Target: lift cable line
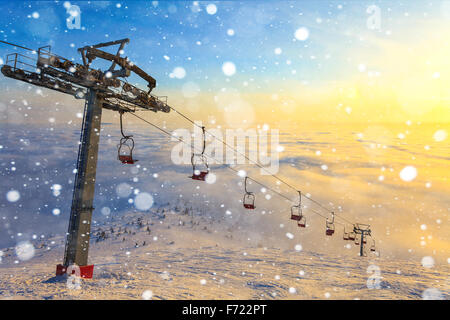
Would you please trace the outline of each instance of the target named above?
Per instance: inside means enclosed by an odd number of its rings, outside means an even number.
[[[168,131],[143,118],[139,116],[132,112],[131,115],[150,125],[160,131],[171,137],[175,138],[175,139],[191,148],[195,148],[193,145],[174,135]],[[257,184],[267,189],[288,201],[292,203],[296,203],[290,198],[286,196],[280,192],[253,178],[248,175],[244,178],[252,181]],[[238,174],[239,174],[239,170],[234,169],[229,165],[223,162],[220,164],[223,165],[227,168]],[[308,208],[309,210],[318,215],[326,220],[328,218],[322,214],[311,208]],[[204,155],[210,159],[214,159],[210,156],[205,154]],[[344,224],[338,222],[334,222],[337,224],[344,225]],[[352,224],[354,223],[349,223]]]
[[[134,164],[137,160],[132,158],[134,143],[132,136],[123,134],[122,114],[128,113],[146,122],[169,136],[174,137],[171,133],[136,115],[137,111],[169,112],[173,110],[195,125],[191,119],[167,104],[167,97],[154,95],[152,91],[156,86],[156,80],[123,55],[123,47],[130,42],[128,38],[87,46],[78,49],[82,59],[82,64],[74,62],[51,52],[51,46],[47,45],[35,50],[8,42],[0,40],[4,44],[30,51],[37,57],[16,53],[8,54],[4,63],[1,67],[1,71],[4,76],[38,86],[57,91],[85,101],[73,193],[63,264],[57,265],[56,274],[60,275],[69,272],[76,273],[78,268],[82,278],[92,278],[94,265],[87,265],[93,207],[102,112],[103,108],[119,112],[122,138],[118,148],[118,157],[122,164]],[[127,79],[132,72],[148,83],[146,91],[128,83]],[[364,235],[371,236],[369,226],[353,224],[354,233],[360,234],[363,242]],[[91,65],[96,58],[111,62],[111,66],[106,70],[95,69]],[[294,202],[283,194],[250,177],[246,177],[246,181],[251,180],[289,201]],[[201,126],[203,135],[203,149],[200,155],[205,159],[210,156],[204,154],[206,129]],[[119,45],[116,55],[100,49]],[[271,173],[274,178],[298,192],[295,187]],[[305,196],[308,199],[334,215],[334,213],[318,202]],[[122,148],[128,143],[128,153],[121,155]],[[208,132],[212,136],[227,146],[242,154],[217,137]],[[325,218],[328,226],[328,218],[311,208],[311,211]],[[243,155],[261,169],[268,170]],[[207,172],[201,172],[204,177],[210,172],[206,161]],[[236,173],[240,172],[228,165],[224,165]],[[176,137],[181,142],[188,143]],[[194,176],[195,167],[193,162]]]
[[[282,183],[298,193],[299,189],[290,184],[283,179],[276,175],[272,173],[259,163],[249,158],[246,154],[241,152],[232,146],[230,146],[227,142],[206,130],[204,126],[201,126],[187,116],[181,112],[175,109],[174,107],[170,106],[171,111],[172,110],[191,123],[195,126],[202,129],[203,131],[207,133],[215,139],[234,151],[240,155],[244,156],[246,160],[254,164]],[[319,202],[304,194],[302,194],[303,197],[309,200],[328,212],[331,213],[331,211]],[[353,223],[341,216],[335,214],[336,217],[341,219],[351,224]]]
[[[166,134],[171,137],[172,137],[192,148],[195,150],[200,151],[193,146],[193,145],[174,135],[168,131],[158,126],[143,118],[133,113],[130,114],[152,126],[158,130]],[[274,193],[278,194],[281,198],[282,197],[288,201],[292,202],[292,200],[281,193],[252,178],[248,176],[247,176],[249,181],[250,180],[261,186],[266,188]],[[239,174],[239,170],[237,170],[233,168],[227,164],[222,162],[221,165],[222,165],[238,174]],[[214,160],[215,159],[210,156],[205,154],[206,157],[212,160]]]
[[[8,42],[1,40],[0,39],[0,43],[2,43],[13,46],[14,47],[16,47],[30,51],[34,53],[36,53],[36,51],[32,49],[28,48],[18,45]]]

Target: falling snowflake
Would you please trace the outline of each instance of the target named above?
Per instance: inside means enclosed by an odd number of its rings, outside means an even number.
[[[308,39],[309,35],[309,30],[303,26],[295,31],[295,38],[301,41],[304,41]]]
[[[236,72],[236,67],[234,63],[232,62],[225,62],[222,66],[222,70],[225,75],[228,76],[233,76]]]
[[[145,211],[149,209],[153,206],[154,200],[152,196],[148,193],[144,192],[140,193],[135,197],[134,203],[135,207],[139,210]]]
[[[7,192],[6,197],[9,202],[17,202],[20,198],[20,193],[16,190],[9,190],[11,191]]]
[[[211,15],[214,15],[217,11],[217,6],[214,4],[208,4],[206,8],[207,13]]]
[[[439,290],[435,288],[429,288],[425,290],[424,290],[422,294],[422,299],[425,300],[442,300],[444,299],[443,295],[440,290]]]
[[[62,186],[59,184],[53,184],[51,187],[52,192],[55,197],[59,196],[61,192]]]
[[[107,216],[109,215],[111,211],[109,207],[104,207],[101,209],[101,213],[106,216]]]
[[[405,166],[400,172],[400,178],[405,181],[408,182],[409,182],[415,179],[417,175],[417,170],[415,167],[411,166]]]
[[[244,177],[246,176],[246,171],[242,170],[239,170],[237,174],[239,175],[237,176]]]
[[[214,184],[216,182],[217,178],[217,176],[213,173],[208,173],[206,176],[205,181],[209,184]]]
[[[186,70],[182,67],[175,67],[170,75],[171,75],[172,79],[174,77],[178,79],[183,79],[186,75]]]
[[[444,141],[447,137],[448,134],[447,133],[445,130],[439,130],[434,133],[433,138],[435,141],[440,142]]]
[[[15,252],[17,256],[21,261],[25,261],[29,260],[34,257],[35,251],[33,244],[28,241],[24,241],[19,243],[18,243],[15,248]]]
[[[434,258],[430,256],[426,256],[422,258],[421,263],[423,267],[428,268],[433,268],[435,263],[434,259],[432,259]]]
[[[144,300],[148,300],[152,299],[153,293],[151,290],[145,290],[142,294],[142,299]]]

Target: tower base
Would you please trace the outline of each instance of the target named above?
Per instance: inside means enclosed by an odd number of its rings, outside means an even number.
[[[77,268],[78,267],[79,269],[79,276],[83,278],[90,279],[93,277],[94,265],[88,265],[84,266],[74,266],[71,269],[71,274],[75,274],[78,275]],[[58,264],[56,267],[56,275],[59,276],[66,274],[69,267]]]

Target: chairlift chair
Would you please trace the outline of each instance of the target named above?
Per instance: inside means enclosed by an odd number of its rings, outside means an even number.
[[[350,241],[354,241],[356,238],[356,233],[353,232],[349,232],[348,235],[348,240]]]
[[[373,242],[370,248],[371,253],[372,252],[375,252],[376,250],[375,243],[375,239],[373,239]]]
[[[119,147],[118,148],[118,158],[122,163],[123,164],[133,164],[138,161],[137,159],[133,159],[132,153],[134,148],[134,140],[129,136],[127,137],[124,137],[120,139]]]
[[[244,188],[245,186],[245,192],[243,200],[243,205],[245,209],[247,209],[251,210],[255,209],[255,195],[247,190],[247,181],[248,177],[245,177]]]
[[[204,155],[198,155],[192,154],[191,161],[193,169],[193,173],[191,177],[193,180],[204,181],[205,181],[206,177],[209,172],[209,169],[208,164]],[[202,170],[197,169],[200,167],[204,167],[203,168]]]
[[[244,195],[243,204],[244,208],[253,210],[255,207],[254,203],[255,201],[255,197],[253,193],[249,192]]]
[[[303,215],[302,211],[301,198],[301,191],[298,191],[299,195],[299,204],[291,207],[291,220],[297,221],[297,225],[300,227],[306,227],[306,219]]]
[[[343,240],[347,240],[345,241],[349,240],[349,233],[345,231],[345,227],[344,225]]]
[[[123,127],[122,118],[124,112],[123,111],[119,111],[120,115],[120,128],[122,136],[119,143],[118,148],[118,160],[122,162],[122,164],[133,164],[139,160],[133,158],[134,142],[132,135],[127,135],[129,136],[124,135],[123,131]]]
[[[299,204],[291,207],[291,220],[300,221],[302,217],[301,199],[301,193],[302,192],[298,191],[299,195]]]
[[[191,177],[193,180],[204,181],[205,181],[206,177],[209,172],[209,167],[208,165],[207,160],[204,154],[205,150],[205,128],[203,125],[202,129],[203,137],[203,145],[201,154],[196,154],[192,152],[191,160],[193,171],[193,173]],[[199,169],[197,168],[202,167],[203,169]]]

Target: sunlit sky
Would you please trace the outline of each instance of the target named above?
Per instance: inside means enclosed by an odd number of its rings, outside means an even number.
[[[213,97],[224,88],[233,88],[241,94],[261,118],[270,113],[270,119],[294,118],[321,121],[365,122],[450,121],[450,61],[450,32],[450,6],[448,1],[324,1],[229,1],[225,2],[143,1],[73,1],[81,10],[81,29],[68,29],[65,20],[68,16],[64,1],[0,1],[0,9],[3,13],[0,18],[0,39],[34,48],[50,44],[54,52],[66,57],[80,59],[76,49],[82,46],[129,37],[131,41],[124,54],[157,79],[158,86],[154,94],[169,95],[169,101],[186,105],[198,105],[190,111],[211,111],[214,106]],[[367,20],[371,15],[366,8],[375,3],[380,9],[380,29],[368,29]],[[224,74],[222,66],[227,62],[232,62],[237,70],[231,77]],[[0,51],[2,58],[14,49],[1,44]],[[308,31],[305,38],[295,32],[301,28]]]

